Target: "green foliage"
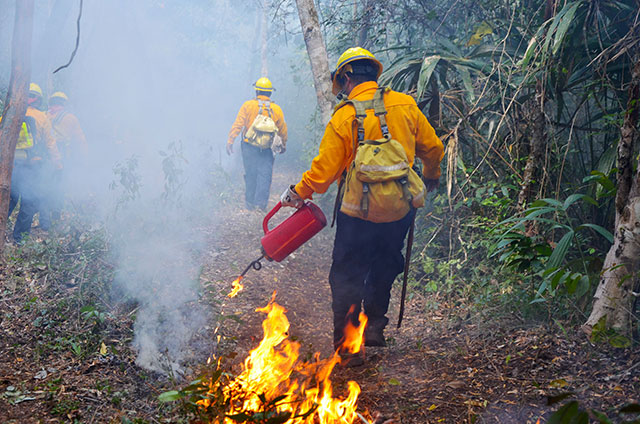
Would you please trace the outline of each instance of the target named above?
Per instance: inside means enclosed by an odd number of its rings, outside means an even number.
[[[606,316],[604,316],[593,326],[590,339],[594,343],[607,343],[616,348],[629,348],[632,344],[630,339],[624,335],[619,333],[613,328],[608,327],[606,321]]]
[[[588,223],[581,223],[578,217],[570,213],[570,209],[580,203],[597,206],[597,202],[589,196],[576,193],[571,195],[563,202],[549,198],[536,201],[518,217],[509,218],[501,222],[498,226],[500,233],[496,239],[493,256],[499,255],[498,260],[506,266],[539,281],[533,302],[542,302],[563,294],[580,299],[591,291],[593,284],[598,281],[599,273],[598,263],[599,257],[590,255],[587,247],[593,237],[604,237],[609,243],[613,243],[613,237],[609,231],[599,225]]]

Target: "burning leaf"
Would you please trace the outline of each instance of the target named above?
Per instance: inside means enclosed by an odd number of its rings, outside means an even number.
[[[232,282],[232,291],[227,295],[230,299],[231,298],[235,297],[244,287],[240,282],[243,278],[243,276],[240,276]]]

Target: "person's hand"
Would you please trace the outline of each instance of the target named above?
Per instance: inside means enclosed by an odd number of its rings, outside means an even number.
[[[427,192],[431,192],[437,189],[439,185],[439,179],[430,179],[424,178],[423,180]]]
[[[233,149],[233,144],[231,143],[227,143],[226,146],[226,151],[228,155],[229,155],[233,154],[234,150]]]
[[[280,201],[282,206],[286,206],[298,208],[303,207],[304,201],[296,192],[293,185],[285,190],[281,196]]]

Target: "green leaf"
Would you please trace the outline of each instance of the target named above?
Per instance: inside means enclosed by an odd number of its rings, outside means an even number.
[[[463,82],[466,92],[467,100],[471,102],[475,98],[473,86],[470,73],[468,68],[464,66],[460,65],[454,65],[458,71]]]
[[[591,412],[596,418],[600,424],[613,424],[613,423],[604,413],[598,412],[600,411],[591,410]]]
[[[574,232],[575,231],[571,230],[564,235],[558,243],[554,249],[553,253],[551,255],[547,264],[547,267],[557,267],[561,264],[565,257],[574,236]]]
[[[578,8],[582,2],[578,1],[572,4],[567,4],[561,11],[558,16],[559,22],[555,35],[552,49],[552,53],[556,54],[560,47],[569,27],[573,21],[573,19]]]
[[[572,204],[586,196],[587,195],[577,193],[573,193],[575,194],[570,195],[565,201],[562,207],[562,209],[566,211]]]
[[[171,390],[160,394],[158,397],[158,401],[163,402],[172,402],[180,399],[182,396],[180,392],[175,390]]]
[[[530,220],[533,218],[549,213],[554,213],[558,210],[557,209],[553,207],[540,207],[542,208],[529,209],[525,212],[527,212],[524,218],[526,220]]]
[[[421,99],[424,92],[436,67],[442,57],[438,55],[431,56],[425,57],[422,63],[420,70],[418,82],[417,93],[417,100]]]
[[[622,335],[615,335],[611,337],[610,336],[609,343],[610,345],[616,348],[627,348],[631,346],[631,340],[628,338]]]
[[[583,297],[589,290],[590,286],[590,281],[588,276],[587,275],[583,275],[579,280],[575,295],[579,298]]]
[[[539,42],[543,37],[544,32],[546,27],[550,21],[547,21],[540,27],[536,33],[531,39],[528,44],[527,48],[520,63],[519,64],[522,68],[526,68],[533,57],[537,47],[539,46]]]
[[[552,205],[556,206],[560,208],[563,206],[563,203],[555,199],[551,198],[545,198],[540,200]]]
[[[610,243],[614,243],[613,235],[609,231],[599,225],[587,223],[579,226],[576,230],[579,230],[583,228],[590,228],[594,230],[607,239]]]
[[[400,381],[394,378],[390,378],[389,380],[389,384],[395,386],[399,386],[401,384]]]

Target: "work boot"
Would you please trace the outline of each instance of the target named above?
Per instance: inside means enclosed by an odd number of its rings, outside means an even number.
[[[351,353],[344,351],[339,352],[340,360],[338,364],[339,367],[352,368],[363,366],[365,363],[365,355],[364,350],[360,350],[360,352],[355,353]]]
[[[364,342],[365,346],[378,347],[385,347],[387,346],[385,338],[383,332],[388,320],[385,316],[383,319],[373,320],[373,319],[368,322],[364,332]]]

